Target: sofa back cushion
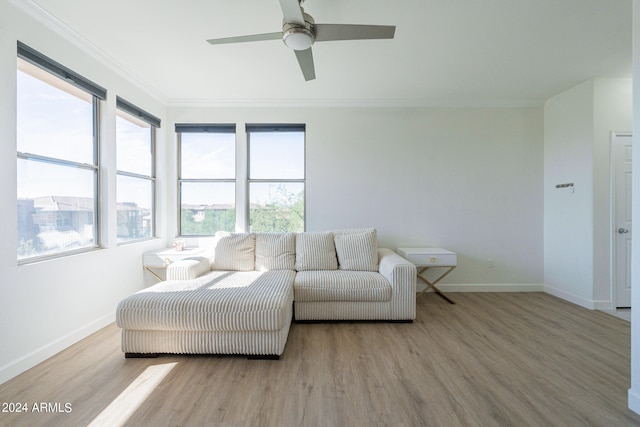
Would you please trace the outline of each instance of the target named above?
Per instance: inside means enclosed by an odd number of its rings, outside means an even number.
[[[334,239],[339,266],[340,270],[361,271],[378,271],[377,235],[376,228],[370,229],[359,229],[338,231],[334,232]]]
[[[212,266],[212,270],[241,271],[250,271],[255,269],[255,234],[251,233],[240,233],[218,232],[215,234],[216,242]]]
[[[329,230],[335,235],[353,234],[362,233],[373,232],[377,234],[377,231],[375,227],[362,227],[360,228],[353,228],[345,229]]]
[[[284,270],[295,270],[295,233],[255,233],[256,240],[255,253],[255,269],[259,271]]]
[[[329,232],[305,232],[296,234],[295,239],[296,254],[295,267],[296,271],[317,270],[336,270],[338,267],[333,233]]]

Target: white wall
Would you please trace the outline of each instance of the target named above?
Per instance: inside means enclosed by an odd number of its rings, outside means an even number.
[[[594,80],[594,144],[593,148],[594,162],[593,179],[594,190],[594,246],[593,250],[594,268],[593,298],[596,308],[613,308],[611,255],[612,251],[611,242],[611,233],[614,228],[611,216],[612,201],[611,194],[611,152],[612,132],[630,132],[632,128],[632,78],[599,78]]]
[[[544,112],[544,284],[553,293],[586,306],[592,299],[593,269],[593,229],[592,225],[593,211],[593,151],[592,147],[593,135],[593,91],[591,82],[586,82],[547,101]],[[556,184],[574,183],[574,188],[556,189]]]
[[[0,245],[0,353],[0,383],[25,370],[87,335],[114,321],[115,306],[121,298],[143,287],[143,275],[141,265],[141,252],[165,246],[166,238],[118,247],[115,243],[115,98],[116,94],[164,119],[166,110],[162,104],[101,64],[73,44],[69,43],[15,9],[6,2],[0,2],[0,152],[0,197],[6,209],[0,210],[4,245]],[[33,264],[18,266],[16,259],[17,236],[16,183],[16,130],[15,126],[16,60],[16,40],[21,41],[108,89],[108,100],[103,104],[102,147],[103,167],[101,171],[103,192],[104,248],[93,252]],[[167,160],[164,139],[161,133],[159,143],[159,158],[163,164]],[[161,190],[159,198],[161,212],[165,210],[166,197]],[[160,218],[160,230],[167,229],[164,219]]]
[[[548,292],[588,308],[611,308],[610,181],[610,148],[612,131],[626,131],[631,128],[631,79],[594,79],[570,89],[548,100],[544,108],[544,282]],[[558,189],[557,184],[573,183],[574,187]]]
[[[172,122],[238,123],[243,130],[245,123],[307,123],[306,186],[307,230],[323,230],[347,227],[375,226],[378,230],[380,245],[389,247],[436,245],[458,252],[460,266],[447,277],[445,284],[484,285],[537,285],[541,289],[543,265],[542,260],[542,163],[543,131],[541,108],[440,108],[198,108],[169,108],[169,117]],[[169,227],[176,223],[173,210],[168,219]],[[488,258],[494,259],[494,268],[488,268]],[[176,236],[174,226],[166,234]]]

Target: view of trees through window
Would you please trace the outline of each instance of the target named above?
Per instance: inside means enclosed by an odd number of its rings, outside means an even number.
[[[297,188],[291,188],[282,184],[272,186],[273,197],[271,197],[269,203],[251,204],[250,209],[250,228],[252,232],[282,232],[291,231],[296,232],[304,230],[304,190]],[[236,222],[236,208],[217,208],[213,206],[199,206],[197,212],[192,206],[188,208],[182,207],[181,212],[181,235],[209,235],[216,231],[234,231]]]
[[[304,190],[302,184],[282,184],[265,184],[270,187],[265,191],[269,194],[269,198],[262,202],[251,203],[249,216],[250,220],[250,230],[253,232],[300,232],[304,231]],[[258,188],[255,184],[250,186],[254,191]]]
[[[235,228],[235,218],[236,214],[235,209],[203,209],[201,215],[194,215],[193,210],[182,208],[181,214],[182,218],[181,235],[210,235],[214,231],[233,231]]]
[[[253,232],[281,232],[285,231],[298,232],[304,231],[305,134],[303,125],[248,125],[247,130],[249,149],[249,229]]]

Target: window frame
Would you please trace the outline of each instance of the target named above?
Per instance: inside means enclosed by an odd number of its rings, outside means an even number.
[[[306,229],[306,138],[307,134],[306,129],[306,124],[245,124],[247,150],[246,151],[246,187],[245,210],[245,230],[251,231],[251,184],[270,183],[281,183],[288,184],[295,183],[302,184],[303,202],[304,215],[303,222],[303,231],[307,230]],[[267,132],[281,133],[286,132],[302,132],[304,135],[302,143],[303,157],[303,171],[302,178],[251,178],[251,133],[265,133]]]
[[[217,124],[175,123],[175,131],[177,135],[177,197],[177,224],[178,236],[187,238],[210,237],[214,235],[215,231],[211,234],[190,234],[184,235],[182,228],[182,183],[233,183],[235,187],[234,194],[237,194],[238,176],[238,171],[236,166],[238,154],[237,144],[234,144],[234,178],[182,178],[183,173],[182,168],[182,133],[200,133],[204,134],[217,133],[233,134],[236,141],[237,137],[236,124],[223,123]],[[236,212],[236,219],[238,210],[234,199],[234,208]]]
[[[102,242],[101,224],[102,216],[100,211],[101,203],[100,133],[101,101],[106,100],[106,89],[64,66],[21,42],[17,40],[17,60],[21,60],[33,65],[48,74],[51,78],[61,80],[78,88],[91,97],[92,115],[92,145],[93,155],[92,164],[85,163],[32,153],[20,152],[16,146],[16,163],[20,160],[45,163],[65,167],[91,171],[93,176],[93,244],[76,249],[62,250],[20,258],[16,251],[17,265],[28,264],[45,260],[54,259],[91,251],[101,248]],[[55,87],[52,83],[39,79],[45,83]],[[20,71],[16,64],[16,73]],[[37,77],[32,75],[33,78],[40,79]]]
[[[151,213],[152,221],[150,235],[146,237],[125,240],[119,241],[117,234],[118,227],[116,225],[116,239],[117,245],[122,245],[149,240],[157,237],[157,206],[156,202],[157,192],[157,149],[156,145],[157,139],[157,129],[161,127],[161,120],[158,118],[118,96],[116,96],[116,109],[121,111],[137,119],[150,125],[150,145],[151,167],[150,175],[146,175],[128,171],[120,170],[116,161],[116,183],[118,176],[122,176],[150,182],[152,190],[151,199]],[[117,132],[116,133],[116,150],[118,149]],[[116,217],[118,212],[116,195]],[[116,184],[116,193],[117,195],[118,188]]]

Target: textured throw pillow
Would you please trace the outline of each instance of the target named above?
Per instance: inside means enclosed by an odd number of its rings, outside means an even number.
[[[256,233],[256,262],[255,269],[259,271],[282,270],[295,270],[295,233]]]
[[[333,234],[329,232],[306,232],[296,234],[295,242],[296,250],[296,254],[295,269],[298,271],[315,270],[336,270],[338,266]]]
[[[248,271],[254,270],[255,262],[255,234],[251,233],[234,233],[218,232],[215,236],[217,241],[213,261],[213,270]]]
[[[361,271],[378,271],[377,234],[375,230],[365,232],[355,233],[335,234],[334,237],[337,255],[340,269],[344,270]]]

